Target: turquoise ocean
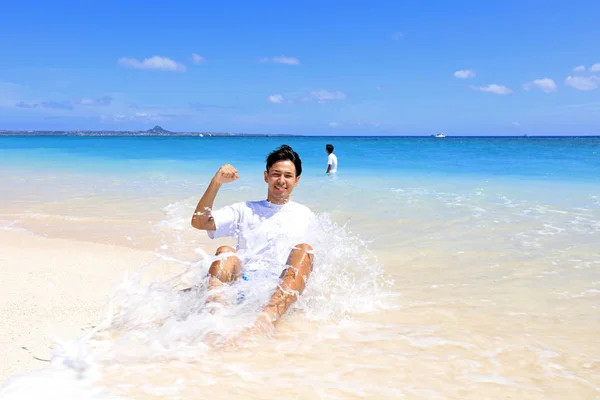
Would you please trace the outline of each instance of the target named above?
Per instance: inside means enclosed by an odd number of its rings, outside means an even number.
[[[181,267],[180,281],[198,285],[218,244],[207,240],[205,233],[193,230],[189,223],[194,207],[219,166],[227,162],[237,168],[241,179],[221,189],[215,207],[239,201],[265,199],[267,189],[262,176],[267,153],[285,143],[300,153],[304,170],[292,199],[308,206],[317,216],[312,238],[317,262],[304,296],[283,319],[275,336],[235,346],[206,346],[207,337],[230,338],[250,321],[269,289],[255,288],[247,305],[236,306],[221,316],[205,315],[199,307],[203,294],[186,297],[168,283],[146,286],[141,284],[111,295],[118,312],[69,348],[57,351],[48,369],[8,380],[0,391],[0,398],[31,398],[30,383],[38,389],[33,398],[47,398],[41,388],[60,390],[65,398],[122,398],[282,398],[531,399],[600,399],[600,137],[71,137],[0,137],[0,229],[25,232],[44,237],[96,242],[145,250]],[[339,161],[338,174],[326,176],[326,144],[332,143]]]

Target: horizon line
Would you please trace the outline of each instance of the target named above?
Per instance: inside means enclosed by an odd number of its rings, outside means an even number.
[[[442,138],[436,138],[435,134],[395,135],[329,135],[317,134],[313,135],[301,134],[287,134],[283,133],[275,134],[270,133],[216,132],[180,132],[156,133],[150,133],[146,131],[121,131],[71,130],[0,130],[0,136],[20,136],[25,137],[48,136],[77,137],[196,137],[199,135],[209,137],[314,137],[353,138],[432,138],[441,139],[464,138],[563,138],[600,137],[600,134],[582,134],[578,135],[568,134],[543,134],[503,135],[447,135]]]

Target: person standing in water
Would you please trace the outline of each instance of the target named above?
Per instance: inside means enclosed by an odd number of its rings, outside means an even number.
[[[274,330],[274,324],[296,300],[303,291],[313,267],[314,256],[312,247],[305,242],[309,223],[313,215],[309,208],[291,200],[291,193],[298,184],[302,171],[302,163],[300,157],[290,146],[284,145],[267,155],[264,177],[267,187],[267,200],[236,203],[217,210],[212,210],[214,201],[221,186],[239,179],[238,170],[228,163],[219,168],[199,202],[192,217],[191,224],[194,228],[206,231],[211,239],[232,236],[237,240],[236,248],[221,245],[215,253],[219,258],[211,264],[207,275],[209,290],[234,282],[240,278],[251,281],[266,276],[278,278],[274,285],[275,290],[269,302],[258,317],[255,325],[256,329],[268,332]]]
[[[337,173],[337,169],[338,163],[337,157],[334,153],[333,155],[334,147],[332,144],[327,144],[326,147],[326,151],[328,155],[328,165],[326,173],[328,174],[333,173]]]

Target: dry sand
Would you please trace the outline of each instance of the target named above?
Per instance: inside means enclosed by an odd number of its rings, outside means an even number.
[[[101,318],[104,305],[116,284],[123,280],[125,273],[136,271],[156,257],[150,252],[101,244],[61,239],[49,239],[18,231],[0,230],[0,321],[0,352],[3,356],[0,362],[0,383],[12,376],[45,367],[48,363],[55,340],[69,341],[77,338]],[[161,261],[151,277],[163,278],[173,276],[182,271],[178,266]]]

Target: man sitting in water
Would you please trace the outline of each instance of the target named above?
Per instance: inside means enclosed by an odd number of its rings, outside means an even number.
[[[313,267],[312,247],[305,243],[308,224],[313,214],[307,207],[292,201],[290,195],[299,182],[302,169],[300,156],[289,146],[284,145],[267,155],[264,179],[268,186],[267,200],[236,203],[212,212],[213,203],[221,185],[234,181],[239,178],[237,170],[229,164],[221,166],[211,181],[195,210],[191,223],[194,228],[207,231],[210,238],[233,236],[237,242],[236,249],[226,246],[220,246],[215,253],[221,257],[212,263],[208,273],[210,290],[241,278],[252,280],[253,275],[257,276],[266,272],[279,275],[279,284],[267,305],[257,319],[256,328],[267,331],[272,330],[274,324],[303,291]],[[265,266],[264,259],[272,261]]]

